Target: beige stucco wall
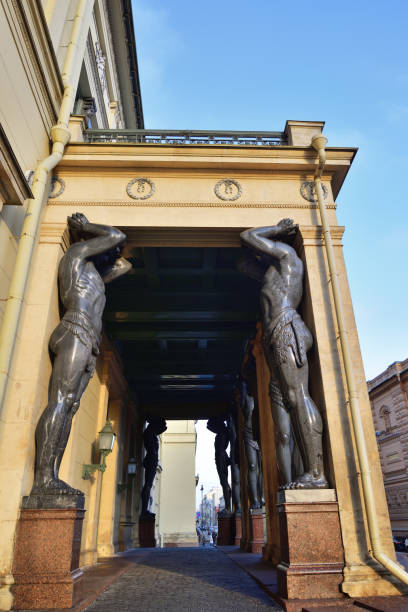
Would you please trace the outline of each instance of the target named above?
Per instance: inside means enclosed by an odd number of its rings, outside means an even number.
[[[161,437],[161,458],[162,470],[160,482],[160,522],[159,529],[164,546],[197,546],[197,540],[195,526],[195,464],[196,436],[194,420],[167,420],[167,430]]]

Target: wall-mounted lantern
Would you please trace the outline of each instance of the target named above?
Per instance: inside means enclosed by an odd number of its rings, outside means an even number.
[[[128,459],[127,468],[127,475],[132,478],[136,475],[137,469],[137,460],[133,457],[132,457]],[[122,493],[123,490],[130,488],[131,484],[132,483],[117,483],[117,492],[118,494]]]
[[[116,435],[113,430],[112,425],[108,418],[103,428],[99,433],[99,440],[98,444],[100,457],[102,458],[99,464],[83,464],[82,477],[84,479],[90,479],[92,474],[97,470],[103,472],[106,470],[106,456],[112,452]]]
[[[130,476],[135,476],[137,469],[137,460],[133,457],[128,459],[127,470],[127,474]]]

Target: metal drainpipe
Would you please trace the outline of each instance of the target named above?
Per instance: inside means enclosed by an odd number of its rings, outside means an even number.
[[[29,200],[26,212],[7,300],[0,335],[0,412],[3,405],[7,387],[18,327],[31,260],[35,244],[42,207],[49,174],[62,158],[66,145],[69,141],[71,134],[68,128],[68,124],[76,90],[71,83],[71,79],[79,41],[81,26],[88,0],[79,0],[77,7],[62,73],[64,91],[57,123],[50,130],[51,139],[53,143],[51,154],[38,164],[34,174],[32,190],[34,198]]]
[[[408,573],[401,568],[399,564],[390,559],[383,551],[381,543],[375,503],[375,495],[371,476],[370,467],[363,427],[360,413],[358,395],[355,383],[352,365],[351,354],[345,322],[334,252],[321,181],[322,174],[326,160],[325,147],[328,139],[321,135],[317,135],[312,138],[311,144],[318,153],[319,157],[319,163],[314,180],[323,229],[325,249],[327,256],[330,277],[341,346],[352,420],[358,458],[361,474],[361,480],[366,512],[368,528],[372,549],[367,551],[392,574],[408,586]]]

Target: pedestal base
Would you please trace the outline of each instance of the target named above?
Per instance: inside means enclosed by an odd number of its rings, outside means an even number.
[[[264,532],[263,517],[263,513],[262,509],[250,509],[250,525],[251,531],[250,552],[260,554],[263,552],[264,542]]]
[[[155,530],[155,515],[151,515],[153,516],[145,517],[141,516],[139,520],[139,547],[156,547]]]
[[[224,516],[218,516],[218,527],[217,542],[217,546],[229,546],[234,544],[234,517],[231,515],[226,515]]]
[[[73,603],[74,585],[82,577],[82,571],[78,569],[83,518],[86,511],[79,509],[22,509],[17,528],[13,572],[15,583],[12,588],[14,597],[13,610],[32,609],[71,608]]]
[[[241,542],[242,534],[242,517],[241,513],[236,513],[235,516],[235,532],[234,545],[236,546],[240,546]]]
[[[291,490],[279,492],[278,501],[281,547],[281,558],[277,568],[278,590],[279,596],[286,600],[301,599],[343,598],[339,590],[343,577],[344,562],[337,503],[334,490]]]

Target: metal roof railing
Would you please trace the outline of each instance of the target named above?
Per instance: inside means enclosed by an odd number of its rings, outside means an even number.
[[[119,130],[89,129],[84,132],[85,143],[123,143],[171,145],[210,145],[233,146],[281,146],[287,144],[284,132],[223,131],[176,130],[159,130],[125,129]]]

